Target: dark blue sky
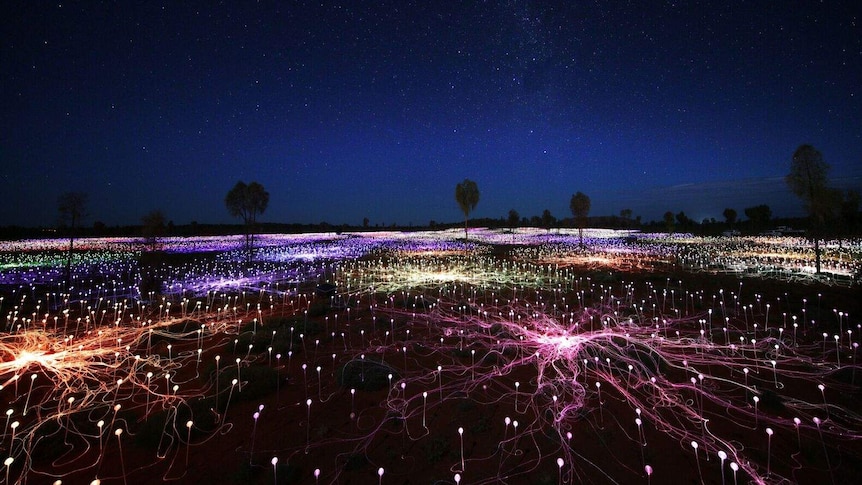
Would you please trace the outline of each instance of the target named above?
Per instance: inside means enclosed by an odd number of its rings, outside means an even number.
[[[860,187],[862,177],[862,7],[852,0],[831,2],[579,2],[401,2],[229,2],[191,6],[170,2],[2,2],[0,51],[0,225],[51,225],[57,221],[56,196],[70,189],[90,193],[89,222],[136,224],[144,213],[159,207],[174,222],[232,222],[222,199],[237,180],[261,182],[272,196],[262,221],[360,224],[364,216],[379,224],[460,220],[453,187],[466,177],[476,180],[482,194],[475,217],[504,217],[512,207],[527,217],[548,209],[558,217],[567,217],[570,195],[579,190],[592,197],[592,215],[610,215],[628,207],[645,220],[658,219],[665,210],[721,219],[722,210],[768,203],[776,215],[801,215],[801,204],[788,193],[782,181],[797,145],[810,142],[823,153],[836,185]]]

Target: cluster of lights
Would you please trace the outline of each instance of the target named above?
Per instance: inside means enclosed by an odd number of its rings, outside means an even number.
[[[29,266],[0,267],[0,282],[8,288],[0,302],[6,332],[0,339],[0,396],[8,407],[3,435],[7,480],[37,475],[63,477],[37,460],[45,439],[60,440],[73,451],[64,456],[65,474],[97,477],[109,440],[119,443],[135,429],[132,419],[145,420],[157,410],[176,412],[194,399],[211,398],[229,403],[243,388],[243,368],[253,365],[271,365],[305,385],[303,443],[272,451],[283,458],[300,453],[321,457],[328,446],[350,447],[352,454],[371,453],[385,436],[383,425],[394,415],[401,421],[404,445],[429,439],[432,412],[451,409],[467,396],[480,407],[502,407],[507,414],[499,443],[484,454],[464,456],[464,427],[458,427],[460,458],[451,467],[457,479],[502,480],[524,475],[549,460],[557,464],[560,481],[578,481],[601,463],[574,440],[586,428],[620,428],[642,458],[635,468],[649,476],[672,472],[655,468],[643,451],[659,435],[690,446],[702,479],[701,460],[719,456],[722,466],[758,484],[793,479],[786,464],[760,461],[748,451],[763,445],[750,437],[766,432],[769,459],[774,439],[819,439],[829,460],[831,444],[862,440],[862,418],[842,396],[826,391],[855,385],[860,326],[841,310],[828,314],[814,295],[798,307],[744,292],[742,287],[714,291],[684,287],[681,281],[631,283],[595,277],[597,272],[649,271],[676,264],[699,270],[697,260],[730,267],[800,260],[807,254],[773,241],[676,238],[608,231],[588,231],[588,248],[582,248],[576,232],[471,230],[471,245],[457,240],[462,231],[416,233],[376,233],[349,235],[263,236],[253,265],[237,265],[242,238],[173,238],[164,242],[165,251],[217,254],[148,269],[162,287],[148,295],[137,290],[141,274],[133,263],[138,250],[118,239],[82,243],[86,257],[76,260],[72,288],[62,288],[62,257]],[[334,383],[335,369],[352,364],[389,369],[388,389],[376,409],[351,409],[352,434],[338,439],[311,439],[311,420],[323,420],[334,395],[353,401],[356,392]],[[290,325],[290,353],[274,355],[270,345],[236,349],[241,332],[275,332],[262,324],[270,317],[287,315],[297,322],[317,318],[323,333],[313,338]],[[172,423],[163,430],[188,455],[197,416],[184,423]],[[63,247],[61,242],[46,242],[38,248],[3,255],[6,261],[45,257]],[[344,470],[322,461],[314,476],[336,480]],[[274,412],[263,405],[255,412],[249,456],[253,459],[257,422]],[[518,241],[505,258],[493,253],[485,243]],[[201,385],[202,361],[215,359],[216,375]],[[329,308],[326,316],[309,317],[312,302]],[[219,388],[219,374],[236,375],[230,386]],[[336,293],[314,293],[321,283],[332,283]],[[545,452],[549,435],[557,445],[552,457]],[[781,413],[770,412],[763,403],[774,405],[779,394]],[[218,356],[231,348],[237,356],[233,362]],[[228,409],[218,415],[219,423],[227,421]],[[844,245],[852,256],[860,249]],[[624,415],[631,412],[631,430]]]

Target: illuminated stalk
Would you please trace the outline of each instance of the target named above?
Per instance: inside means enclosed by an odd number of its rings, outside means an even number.
[[[123,483],[126,484],[126,477],[124,461],[122,450],[121,442],[120,438],[123,432],[122,428],[117,428],[114,433],[117,438],[117,441],[120,458],[121,466],[121,470],[123,478]]]
[[[596,381],[595,385],[597,389],[599,403],[600,415],[600,424],[602,428],[603,426],[603,405],[601,397],[601,383]]]
[[[767,460],[767,476],[771,475],[771,439],[773,434],[773,430],[767,426],[766,431],[768,437]]]
[[[307,410],[307,423],[306,432],[306,454],[308,453],[308,449],[310,445],[310,429],[311,425],[310,420],[310,409],[312,402],[310,398],[306,400]]]
[[[703,479],[698,457],[698,444],[696,441],[692,441],[691,444],[692,448],[694,449],[697,466],[700,482],[703,483]]]
[[[27,394],[27,397],[25,401],[25,405],[23,411],[23,416],[27,416],[27,411],[29,404],[30,397],[32,393],[34,382],[37,377],[37,374],[33,373],[35,374],[31,374],[31,379],[30,388]]]
[[[234,388],[237,386],[238,381],[237,379],[233,379],[231,384],[231,388],[229,394],[226,404],[224,414],[225,418],[227,415],[229,406]]]
[[[187,468],[188,466],[189,452],[190,444],[191,446],[190,438],[191,430],[193,425],[193,421],[190,420],[186,422],[187,432],[187,442],[185,458],[185,464]]]
[[[151,385],[151,379],[153,375],[153,373],[151,372],[147,372],[146,377],[147,381],[147,385],[146,394],[147,395],[146,406],[145,410],[146,410],[145,414],[149,415],[150,396],[152,392]]]
[[[10,473],[11,465],[14,461],[14,458],[10,456],[11,457],[7,457],[4,461],[4,465],[6,468],[6,478],[5,483],[10,483]]]
[[[438,365],[437,368],[439,379],[439,386],[440,402],[442,403],[443,399],[442,386],[442,366]]]
[[[216,365],[215,380],[216,391],[215,392],[215,409],[218,413],[219,390],[219,379],[220,375],[219,370],[220,359],[220,355],[216,355],[215,358]]]
[[[461,464],[461,471],[463,472],[465,469],[464,455],[463,436],[463,427],[459,427],[458,430],[460,444]]]
[[[830,475],[831,482],[834,484],[835,483],[828,452],[823,438],[822,431],[821,426],[820,428],[821,421],[818,417],[814,417],[813,420],[817,428],[821,441],[827,465]]]
[[[238,356],[235,360],[237,367],[237,377],[236,381],[238,382],[238,392],[242,392],[242,383],[240,374],[241,372],[241,360]]]
[[[259,416],[260,416],[260,412],[254,412],[253,417],[254,421],[252,434],[251,439],[250,452],[249,465],[252,465],[253,461],[254,446],[255,442],[256,428]]]

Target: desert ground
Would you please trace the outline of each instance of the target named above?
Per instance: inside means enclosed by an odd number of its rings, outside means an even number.
[[[814,274],[811,244],[802,238],[760,237],[714,238],[604,230],[570,231],[471,229],[467,242],[462,231],[261,235],[250,262],[241,237],[164,238],[152,247],[130,238],[80,240],[66,275],[66,241],[54,239],[0,242],[0,308],[6,324],[0,340],[0,405],[6,416],[0,446],[3,483],[271,483],[408,484],[851,483],[862,470],[862,371],[857,362],[862,301],[858,283],[862,248],[854,241],[826,241],[822,274]]]

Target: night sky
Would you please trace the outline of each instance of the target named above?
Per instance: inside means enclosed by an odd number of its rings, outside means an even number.
[[[591,215],[612,215],[627,207],[648,222],[670,209],[698,220],[766,202],[777,216],[802,215],[802,208],[783,183],[794,149],[802,143],[813,143],[832,167],[831,178],[840,187],[862,186],[862,8],[857,0],[814,2],[509,1],[505,2],[354,2],[199,2],[35,2],[21,0],[0,3],[0,225],[55,225],[58,194],[73,190],[90,194],[88,223],[137,224],[144,213],[160,208],[175,224],[236,222],[225,210],[224,195],[239,180],[261,182],[272,196],[262,221],[343,224],[426,224],[431,220],[453,222],[463,219],[454,198],[454,186],[466,177],[477,181],[482,197],[472,217],[505,217],[512,207],[525,217],[547,210],[557,217],[568,217],[570,195],[579,190],[592,197]]]

